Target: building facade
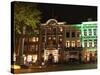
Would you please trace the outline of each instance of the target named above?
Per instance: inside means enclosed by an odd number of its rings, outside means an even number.
[[[97,22],[93,21],[89,21],[91,22],[82,22],[81,27],[81,39],[83,50],[83,60],[86,60],[88,62],[93,62],[97,61]]]
[[[58,21],[54,19],[50,19],[45,23],[41,24],[38,30],[39,31],[38,36],[36,36],[28,38],[25,39],[24,48],[24,55],[23,53],[24,60],[24,64],[26,64],[28,62],[36,63],[38,60],[45,63],[70,63],[74,62],[77,63],[84,62],[86,63],[91,61],[92,62],[96,62],[97,60],[97,22],[92,22],[94,21],[88,22],[83,22],[80,24],[75,24],[69,25],[71,24],[66,24],[66,22],[58,22]]]
[[[41,43],[41,49],[43,50],[44,54],[43,53],[44,62],[50,62],[50,61],[55,63],[60,62],[58,61],[62,59],[60,58],[64,50],[65,44],[65,30],[64,26],[65,22],[57,22],[57,20],[53,19],[51,19],[46,22],[47,23],[41,24],[40,30],[41,29],[40,33],[41,32],[40,40],[41,38],[40,42],[41,41],[40,45]]]
[[[65,25],[65,31],[66,35],[64,36],[65,38],[65,46],[64,51],[65,55],[64,53],[65,57],[64,55],[65,59],[64,57],[65,62],[75,62],[79,63],[81,60],[81,55],[82,49],[80,37],[81,33],[80,29],[76,27],[73,27],[76,25]]]

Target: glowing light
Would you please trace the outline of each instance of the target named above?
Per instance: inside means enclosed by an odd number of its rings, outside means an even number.
[[[55,40],[57,38],[54,37],[53,39]]]
[[[42,61],[42,66],[45,65],[44,61],[43,63]]]
[[[20,69],[22,68],[18,65],[11,65],[11,68],[14,69]]]
[[[75,47],[75,41],[71,41],[73,42],[71,43],[72,47]]]
[[[27,60],[27,62],[31,62],[31,60],[34,64],[37,60],[37,55],[35,54],[33,55],[29,55],[26,57],[24,57],[24,60],[28,59]],[[25,60],[25,62],[26,62],[26,61]]]
[[[44,50],[44,60],[45,62],[48,58],[48,54],[49,54],[48,50]]]
[[[87,57],[91,56],[90,55],[90,53],[87,53]]]
[[[60,41],[62,41],[62,39],[60,37]]]
[[[24,59],[24,64],[26,64],[26,57],[27,56],[23,55]]]
[[[81,45],[80,40],[77,40],[77,47],[81,47]]]
[[[54,57],[54,61],[55,63],[58,62],[58,55],[55,55]]]
[[[14,61],[16,61],[16,53],[14,53],[13,58]]]
[[[27,62],[33,61],[32,60],[32,55],[28,55],[27,58]]]
[[[33,62],[35,63],[37,60],[37,55],[33,55],[32,58],[33,56]]]
[[[95,56],[95,52],[93,52],[92,54],[93,58]]]
[[[68,41],[66,41],[66,47],[70,47],[70,42]]]
[[[51,37],[47,38],[50,40],[51,40]]]
[[[36,40],[38,43],[39,38],[37,36]]]
[[[34,42],[36,41],[34,36],[32,39],[33,43]]]
[[[90,57],[87,57],[87,61],[91,60],[90,59]]]
[[[44,50],[44,61],[47,61],[48,59],[49,54],[52,54],[54,57],[54,62],[58,62],[58,50],[54,50],[56,49],[52,50]]]
[[[63,30],[63,28],[61,26],[60,29],[61,33]]]

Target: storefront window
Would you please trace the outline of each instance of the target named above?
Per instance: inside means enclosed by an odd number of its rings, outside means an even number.
[[[32,55],[28,55],[27,58],[27,62],[31,62],[32,60]]]

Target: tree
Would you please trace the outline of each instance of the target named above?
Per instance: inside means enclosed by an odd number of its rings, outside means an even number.
[[[14,29],[15,37],[14,35],[15,39],[14,37],[15,42],[14,40],[15,48],[16,49],[21,50],[19,51],[19,55],[18,59],[20,59],[20,60],[18,61],[20,65],[21,59],[21,56],[24,56],[21,54],[23,54],[24,40],[25,39],[24,35],[27,34],[29,36],[30,35],[34,35],[32,31],[33,31],[33,29],[37,28],[37,26],[40,22],[41,16],[40,18],[41,12],[37,9],[37,5],[32,3],[24,2],[13,2],[14,10]],[[29,28],[31,29],[28,29]]]
[[[37,5],[32,3],[22,2],[14,2],[14,21],[15,29],[16,33],[21,34],[22,32],[22,30],[21,30],[23,26],[28,26],[32,28],[32,29],[36,28],[38,23],[39,23],[41,18],[40,17],[41,12],[37,9]]]

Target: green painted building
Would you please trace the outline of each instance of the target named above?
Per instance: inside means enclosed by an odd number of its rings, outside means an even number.
[[[83,57],[82,55],[83,59],[83,60],[90,61],[91,60],[92,61],[96,61],[97,57],[97,21],[86,21],[88,22],[83,22],[80,24],[76,24],[72,25],[72,27],[80,30],[81,34],[80,35],[81,45],[83,49],[82,53]]]
[[[84,54],[84,58],[88,61],[91,60],[92,61],[96,60],[97,52],[97,22],[95,21],[91,21],[87,22],[82,22],[81,27],[81,41],[84,53],[83,51]]]

